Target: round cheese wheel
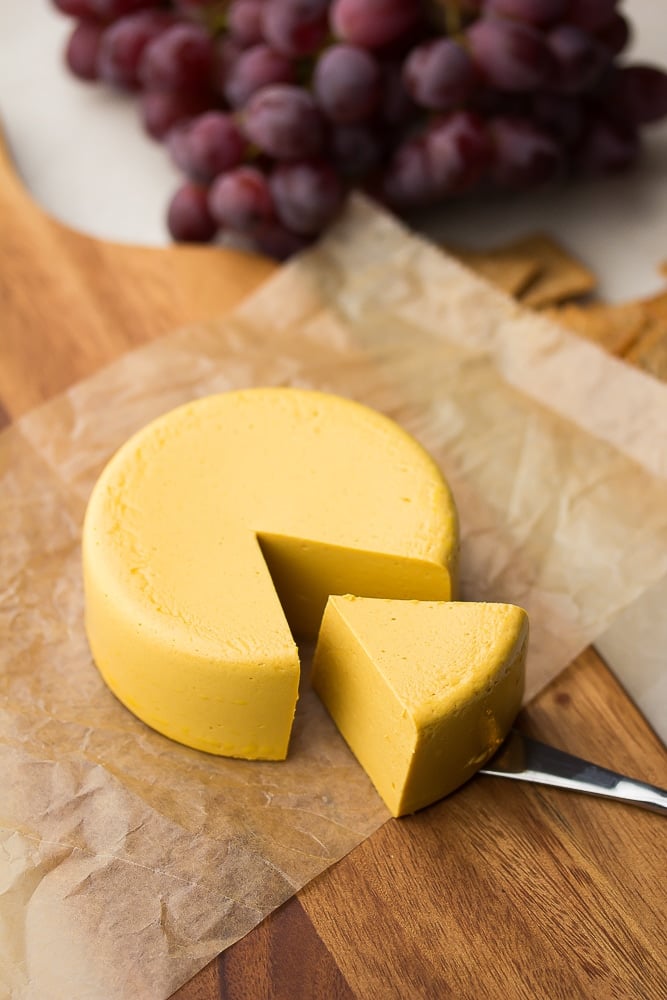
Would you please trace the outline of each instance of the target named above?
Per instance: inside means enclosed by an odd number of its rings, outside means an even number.
[[[458,533],[455,506],[442,474],[423,448],[393,421],[356,402],[320,392],[288,388],[258,388],[213,395],[172,410],[137,433],[111,459],[91,493],[84,524],[83,555],[87,635],[94,660],[110,689],[139,718],[165,735],[190,746],[215,753],[246,758],[281,759],[286,756],[298,691],[299,659],[293,635],[316,636],[328,595],[351,593],[372,597],[448,600],[455,591]]]

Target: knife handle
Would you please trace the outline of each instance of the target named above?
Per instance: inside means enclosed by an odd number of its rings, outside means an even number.
[[[499,751],[478,773],[493,776],[499,776],[562,788],[626,802],[662,814],[667,814],[667,790],[617,773],[525,736],[513,729]]]

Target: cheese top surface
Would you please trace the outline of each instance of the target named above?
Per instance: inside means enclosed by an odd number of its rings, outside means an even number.
[[[439,799],[468,780],[502,743],[521,705],[529,622],[525,611],[515,605],[467,602],[418,602],[331,596],[323,619],[315,655],[312,682],[340,730],[394,815],[412,812]]]
[[[437,467],[420,445],[394,422],[361,404],[317,391],[266,387],[219,394],[179,407],[145,427],[119,450],[104,470],[91,495],[84,524],[83,553],[87,632],[94,660],[111,689],[139,717],[166,735],[200,749],[235,756],[279,759],[285,756],[297,694],[299,663],[292,634],[316,635],[328,594],[351,592],[372,596],[449,599],[455,587],[458,523],[452,497]]]

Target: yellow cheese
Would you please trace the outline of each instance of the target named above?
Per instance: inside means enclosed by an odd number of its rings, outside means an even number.
[[[506,736],[521,705],[528,630],[527,612],[515,605],[465,602],[418,602],[331,596],[325,611],[315,653],[312,683],[342,734],[394,816],[411,813],[443,797],[469,779],[497,749]]]
[[[144,428],[121,448],[104,470],[91,495],[84,524],[83,553],[87,632],[94,660],[110,688],[130,710],[161,733],[193,747],[223,755],[281,760],[286,755],[298,689],[299,659],[291,632],[315,637],[328,595],[345,593],[402,598],[449,599],[454,592],[457,549],[457,518],[451,495],[437,467],[418,443],[391,420],[360,404],[324,393],[285,388],[260,388],[220,394],[179,407]]]

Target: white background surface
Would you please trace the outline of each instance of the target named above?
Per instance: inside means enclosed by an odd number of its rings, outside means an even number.
[[[180,179],[161,146],[143,135],[133,100],[73,79],[63,68],[62,51],[71,22],[54,11],[47,0],[0,0],[0,118],[15,162],[34,198],[54,216],[75,228],[106,239],[155,245],[168,243],[164,220],[166,203]],[[630,175],[577,184],[568,189],[494,204],[457,206],[434,214],[428,232],[452,243],[484,247],[539,229],[552,233],[577,253],[600,276],[600,295],[614,301],[653,293],[665,285],[657,266],[667,258],[667,121],[646,131],[646,149],[641,167]],[[667,584],[655,588],[632,608],[597,645],[664,740],[667,734]],[[634,27],[634,40],[625,58],[667,64],[667,2],[663,0],[626,0],[621,6]],[[634,635],[654,633],[654,654],[637,660]]]

